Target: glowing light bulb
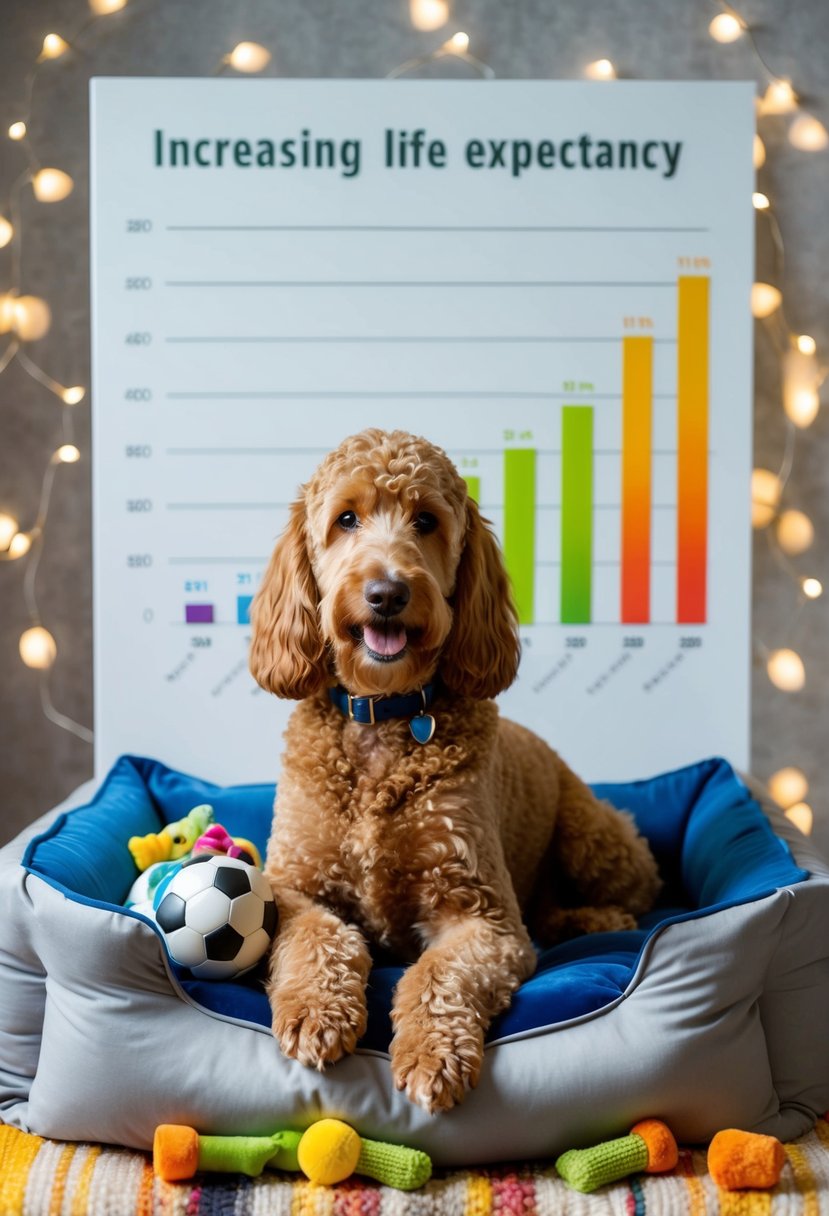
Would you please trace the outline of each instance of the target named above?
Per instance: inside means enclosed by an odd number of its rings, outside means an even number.
[[[10,293],[0,294],[0,334],[9,332],[15,325],[14,305],[16,297]]]
[[[793,650],[786,648],[781,648],[771,653],[767,662],[767,672],[770,680],[778,689],[788,692],[795,692],[801,690],[805,684],[805,669],[801,657]]]
[[[778,79],[771,82],[768,86],[766,92],[759,102],[758,110],[761,115],[780,115],[793,112],[797,106],[798,99],[790,81],[785,79]]]
[[[440,28],[447,22],[449,15],[449,8],[447,0],[410,0],[410,18],[413,28],[423,31],[432,31]]]
[[[61,170],[54,168],[44,168],[37,172],[32,179],[33,190],[36,198],[42,202],[55,202],[63,200],[71,193],[74,187],[74,182],[70,175]]]
[[[762,167],[766,159],[766,153],[765,146],[760,136],[755,134],[753,144],[753,164],[756,169]]]
[[[823,594],[823,586],[820,580],[814,577],[804,577],[801,582],[801,588],[805,596],[810,599],[817,599]]]
[[[21,121],[13,122],[8,129],[9,138],[15,141],[20,141],[26,136],[27,130],[25,122]]]
[[[617,74],[614,64],[608,58],[602,58],[588,64],[585,68],[585,74],[589,79],[598,80],[606,80],[615,79]]]
[[[790,508],[782,513],[777,524],[777,539],[782,549],[789,555],[796,555],[804,552],[810,548],[814,540],[814,527],[810,518],[803,512]]]
[[[815,352],[809,353],[802,351],[799,340],[785,351],[782,364],[783,378],[783,405],[785,413],[798,427],[806,428],[814,421],[820,407],[818,388],[821,373],[817,363]]]
[[[55,453],[55,459],[62,463],[74,463],[80,460],[81,453],[75,445],[71,444],[64,444]]]
[[[814,355],[816,352],[816,343],[814,338],[809,335],[802,334],[797,336],[796,343],[797,349],[802,353],[808,355]]]
[[[13,326],[19,338],[23,341],[35,341],[45,336],[51,326],[51,311],[48,304],[40,298],[32,296],[13,297],[12,303],[13,317]]]
[[[761,192],[754,192],[752,195],[752,201],[753,207],[757,210],[768,210],[771,204],[768,196]]]
[[[786,816],[803,834],[807,836],[811,834],[813,826],[813,812],[811,807],[806,803],[801,801],[790,807],[785,812]]]
[[[17,521],[11,516],[4,513],[0,513],[0,551],[4,551],[8,550],[12,538],[17,534],[19,525]]]
[[[752,510],[752,524],[754,528],[763,528],[770,524],[776,513],[782,491],[782,484],[778,475],[770,470],[762,468],[755,468],[752,473],[751,484]]]
[[[820,408],[820,402],[817,390],[812,388],[803,387],[794,389],[786,398],[784,407],[787,414],[796,425],[801,428],[808,427],[814,420]]]
[[[754,317],[760,319],[770,316],[780,305],[782,300],[782,295],[778,288],[770,284],[762,282],[755,282],[751,290],[751,309]]]
[[[820,151],[829,146],[829,133],[824,125],[813,115],[803,113],[794,119],[789,129],[788,136],[789,141],[795,148],[805,151]]]
[[[25,631],[21,636],[19,643],[19,650],[22,660],[28,667],[41,670],[50,668],[55,660],[57,649],[53,636],[42,626],[33,626]]]
[[[87,390],[81,386],[72,386],[64,389],[61,395],[63,402],[68,405],[75,405],[84,399]]]
[[[127,0],[89,0],[89,5],[92,12],[97,15],[107,15],[121,10],[126,6]]]
[[[12,538],[9,544],[8,549],[9,557],[16,558],[23,556],[30,550],[32,542],[31,536],[27,533],[21,532],[17,532]]]
[[[271,52],[265,47],[254,42],[246,41],[237,44],[231,52],[227,60],[234,69],[246,73],[254,73],[262,70],[271,60]]]
[[[0,248],[5,247],[11,241],[14,231],[12,224],[4,217],[0,215]]]
[[[722,44],[734,42],[742,35],[744,27],[736,17],[729,13],[721,13],[713,18],[709,25],[709,33],[714,40]]]
[[[462,31],[458,31],[444,44],[444,49],[457,54],[463,54],[468,51],[469,43],[469,35]]]
[[[70,49],[68,44],[61,36],[54,33],[49,33],[44,39],[40,55],[38,60],[53,60],[58,58]]]
[[[768,789],[773,799],[781,806],[785,808],[803,800],[808,792],[809,786],[804,773],[798,768],[789,766],[779,770],[770,777],[768,783]]]

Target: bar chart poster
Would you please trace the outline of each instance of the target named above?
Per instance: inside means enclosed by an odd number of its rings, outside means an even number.
[[[503,548],[520,620],[522,657],[517,681],[499,700],[503,713],[542,734],[587,780],[631,780],[718,753],[748,764],[751,426],[752,87],[734,84],[106,79],[91,83],[96,755],[99,774],[123,751],[147,754],[222,783],[278,777],[281,734],[292,706],[258,689],[247,670],[250,604],[293,500],[327,450],[369,425],[424,435],[449,452]]]

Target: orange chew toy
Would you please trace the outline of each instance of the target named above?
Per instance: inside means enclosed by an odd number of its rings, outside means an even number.
[[[727,1129],[716,1134],[710,1144],[707,1158],[709,1172],[716,1184],[726,1190],[753,1189],[766,1189],[775,1186],[779,1181],[786,1158],[783,1146],[775,1137],[731,1129]]]
[[[661,1173],[671,1171],[678,1163],[678,1149],[676,1141],[669,1129],[660,1119],[647,1119],[639,1122],[631,1130],[631,1135],[637,1135],[645,1142],[648,1152],[648,1163],[645,1169],[645,1173]]]

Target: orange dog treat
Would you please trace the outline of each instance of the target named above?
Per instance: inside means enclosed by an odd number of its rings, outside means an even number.
[[[708,1152],[708,1168],[712,1178],[719,1186],[726,1190],[771,1188],[778,1183],[786,1158],[783,1146],[775,1137],[731,1129],[718,1132],[711,1142]]]

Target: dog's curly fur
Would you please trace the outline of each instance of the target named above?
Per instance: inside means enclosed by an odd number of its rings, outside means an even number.
[[[268,986],[275,1035],[284,1053],[318,1069],[352,1051],[366,1026],[365,986],[370,966],[370,942],[411,962],[394,992],[392,1058],[393,1081],[429,1111],[451,1108],[479,1078],[486,1028],[536,966],[527,925],[545,943],[584,932],[633,927],[660,885],[654,860],[629,817],[600,802],[539,737],[500,716],[491,699],[513,682],[519,658],[517,621],[505,568],[495,540],[446,453],[421,438],[371,429],[346,440],[324,460],[296,502],[252,607],[251,671],[266,690],[301,702],[291,715],[266,867],[281,915]],[[424,746],[414,740],[405,719],[370,726],[348,721],[331,702],[327,690],[338,682],[356,696],[409,692],[438,679],[435,736]],[[391,579],[406,589],[403,598],[382,613],[365,598],[372,581]],[[392,629],[398,653],[379,655],[365,641]]]

